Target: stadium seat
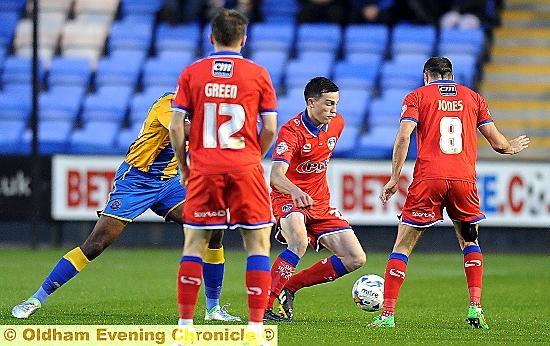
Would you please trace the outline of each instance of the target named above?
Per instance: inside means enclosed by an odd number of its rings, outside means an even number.
[[[96,0],[92,1],[86,0],[75,0],[74,11],[76,16],[83,14],[100,14],[112,16],[114,18],[118,8],[120,0]]]
[[[143,125],[143,121],[134,123],[133,123],[131,127],[122,129],[117,136],[115,140],[116,148],[118,153],[123,154],[127,151],[129,147],[136,139]],[[143,120],[146,118],[143,116]]]
[[[130,49],[148,52],[150,48],[153,32],[153,22],[142,22],[127,20],[123,20],[112,23],[108,41],[108,51],[111,52],[120,49]]]
[[[359,159],[391,159],[393,150],[393,147],[398,126],[376,126],[370,128],[368,132],[359,136],[357,147],[353,150],[353,157]]]
[[[61,39],[61,54],[64,56],[76,57],[75,56],[87,58],[90,61],[92,69],[95,69],[97,62],[103,51],[108,30],[108,23],[94,22],[87,22],[80,20],[74,20],[72,21],[68,21],[63,27]]]
[[[158,53],[164,50],[178,50],[190,52],[194,57],[201,37],[201,29],[199,25],[195,23],[180,25],[171,25],[167,23],[160,23],[157,27],[155,35],[155,48]]]
[[[299,86],[304,86],[311,79],[317,76],[329,76],[332,64],[329,60],[319,61],[308,59],[300,59],[290,60],[286,67],[285,81],[287,89]]]
[[[0,1],[0,12],[16,12],[21,13],[24,9],[26,4],[26,0],[4,0]]]
[[[387,49],[389,38],[389,29],[386,25],[378,24],[353,24],[347,26],[344,33],[343,51],[346,56],[351,53],[367,53],[384,55]]]
[[[91,68],[90,63],[86,58],[72,57],[54,57],[51,63],[48,79],[49,88],[61,85],[70,85],[87,87],[90,81],[91,75]]]
[[[32,90],[29,85],[16,85],[12,86],[9,86],[0,92],[0,120],[17,120],[26,121],[29,119],[32,106],[31,98],[32,96]]]
[[[277,108],[278,114],[278,126],[280,127],[290,119],[296,116],[299,112],[303,111],[306,107],[305,102],[303,98],[303,95],[300,97],[289,95],[291,96],[283,96],[279,98],[277,103],[278,109]]]
[[[340,100],[337,106],[337,110],[345,119],[347,125],[354,127],[360,128],[364,125],[364,121],[370,100],[370,92],[367,90],[340,88],[339,97],[340,95]]]
[[[120,50],[118,51],[114,51],[110,56],[102,57],[99,61],[96,73],[95,82],[98,87],[109,85],[124,85],[134,88],[140,75],[145,56],[145,52],[138,50]]]
[[[124,17],[135,14],[148,14],[150,15],[155,14],[162,8],[163,4],[163,0],[122,0],[120,8],[121,8],[121,15]]]
[[[279,88],[282,82],[282,77],[284,73],[284,67],[287,61],[288,57],[288,52],[284,51],[257,50],[255,50],[251,57],[253,61],[265,67],[268,71],[271,77],[274,86],[277,90]]]
[[[347,124],[343,131],[342,135],[339,138],[335,148],[333,152],[333,157],[340,158],[344,158],[353,157],[360,131],[360,128],[355,126],[351,126]]]
[[[384,62],[381,73],[380,84],[381,89],[394,88],[413,89],[422,85],[423,76],[422,71],[424,64],[429,57],[422,54],[412,54],[402,53],[394,56],[394,59]]]
[[[325,51],[334,52],[338,50],[338,46],[340,43],[341,30],[339,25],[335,24],[319,23],[307,23],[299,25],[297,29],[296,50],[298,53],[304,50],[309,51]]]
[[[292,21],[288,23],[254,23],[249,30],[249,37],[247,45],[254,54],[257,51],[267,51],[271,50],[276,51],[281,51],[289,54],[294,41],[295,25]]]
[[[39,18],[38,39],[40,44],[39,47],[39,55],[46,64],[47,67],[56,50],[62,27],[66,18],[66,14],[58,12],[41,12]],[[17,28],[14,43],[14,52],[19,56],[32,56],[32,37],[33,24],[30,18],[20,19]]]
[[[390,96],[386,97],[382,97],[378,98],[372,100],[369,110],[368,121],[368,128],[376,127],[381,126],[392,126],[396,127],[399,126],[401,107],[403,99],[393,98]]]
[[[479,59],[479,57],[484,48],[485,40],[485,35],[482,28],[472,29],[445,28],[441,28],[438,50],[440,56],[446,56],[450,54],[470,54]]]
[[[468,54],[456,53],[446,54],[445,56],[450,59],[453,67],[453,73],[455,77],[455,81],[460,84],[473,88],[478,69],[477,64],[477,59],[474,55]]]
[[[4,86],[12,84],[32,85],[32,58],[26,57],[9,56],[5,61],[4,64],[1,81]],[[40,83],[44,80],[45,70],[43,66],[42,61],[39,61],[39,66],[38,70]]]
[[[78,115],[83,101],[86,89],[82,86],[62,86],[51,87],[47,92],[41,92],[39,96],[39,105],[40,119],[45,120],[76,121]]]
[[[0,21],[3,25],[0,25],[0,47],[7,47],[11,45],[20,15],[18,11],[0,11]],[[0,8],[2,6],[0,1]]]
[[[131,94],[133,90],[131,87],[125,86],[102,86],[96,93],[88,95],[84,102],[84,108],[81,117],[84,122],[97,121],[108,121],[120,123],[124,118],[129,104]]]
[[[192,62],[192,59],[190,54],[186,56],[180,55],[183,58],[174,58],[167,54],[148,59],[144,65],[143,71],[142,84],[147,86],[156,85],[172,85],[175,90],[179,75],[188,64]]]
[[[42,13],[49,12],[65,13],[67,16],[71,10],[73,6],[74,0],[50,0],[46,1],[39,1],[39,9]],[[33,10],[32,1],[30,1],[28,5],[28,10],[29,12]]]
[[[21,137],[23,133],[26,126],[26,121],[20,120],[4,120],[0,119],[0,154],[20,154],[24,152],[21,141]]]
[[[168,91],[162,90],[147,89],[149,90],[142,93],[138,93],[134,95],[131,101],[130,106],[129,121],[130,125],[143,123],[150,108],[156,100],[166,93]]]
[[[265,22],[272,23],[293,23],[295,16],[298,11],[299,7],[299,0],[263,0],[262,3],[262,12],[264,16]]]
[[[398,24],[393,28],[392,41],[392,46],[391,51],[393,55],[404,53],[411,53],[422,54],[431,56],[434,50],[436,41],[436,30],[435,26],[425,25]]]
[[[375,85],[380,65],[376,64],[362,63],[351,63],[345,60],[335,64],[333,74],[333,78],[336,84],[341,88],[346,88],[369,89],[373,89]]]
[[[56,120],[47,120],[43,121],[40,121],[38,127],[38,138],[40,154],[47,154],[45,155],[64,153],[68,152],[68,145],[71,131],[73,130],[73,122],[65,120],[64,121]],[[22,141],[25,146],[30,148],[32,139],[32,131],[27,127],[22,136]]]
[[[116,136],[119,132],[120,126],[119,122],[97,121],[92,121],[85,123],[82,128],[74,130],[70,136],[69,149],[71,153],[82,154],[112,154]]]

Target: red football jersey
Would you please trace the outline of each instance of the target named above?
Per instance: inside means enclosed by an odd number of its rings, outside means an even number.
[[[417,89],[406,96],[402,106],[401,121],[413,121],[417,123],[417,140],[418,152],[413,175],[414,179],[432,179],[437,178],[462,180],[475,182],[476,176],[475,166],[477,157],[477,128],[493,121],[488,109],[488,105],[482,96],[468,88],[449,80],[439,80]]]
[[[309,120],[304,111],[293,118],[283,125],[278,135],[272,157],[273,162],[281,161],[290,164],[286,175],[289,180],[313,198],[316,206],[328,205],[330,201],[330,194],[326,174],[329,161],[336,144],[344,128],[344,118],[338,113],[328,124],[318,128]],[[288,196],[272,187],[271,197]]]
[[[260,164],[261,158],[261,150],[258,138],[258,115],[276,114],[276,95],[269,74],[265,68],[243,57],[239,53],[225,52],[217,52],[186,67],[179,78],[175,96],[172,105],[172,110],[188,112],[191,120],[189,138],[190,168],[200,172],[221,173],[239,170],[243,167]]]

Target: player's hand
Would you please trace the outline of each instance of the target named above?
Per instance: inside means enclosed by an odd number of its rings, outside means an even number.
[[[511,153],[509,154],[516,154],[522,151],[527,148],[530,143],[530,138],[529,138],[525,135],[521,135],[509,141],[511,148],[510,147]]]
[[[298,208],[302,208],[309,209],[312,207],[314,202],[312,198],[306,193],[300,190],[299,191],[293,192],[291,195],[293,201],[295,206]]]
[[[381,192],[379,197],[382,202],[384,204],[396,193],[398,185],[398,179],[391,178],[386,184],[383,188]]]
[[[190,171],[188,166],[186,165],[181,167],[180,168],[180,182],[183,187],[186,187]]]

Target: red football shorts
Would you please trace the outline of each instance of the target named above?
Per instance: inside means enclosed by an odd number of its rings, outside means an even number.
[[[275,216],[278,227],[276,235],[276,239],[283,244],[287,244],[280,230],[280,219],[285,217],[291,213],[298,212],[304,215],[306,228],[310,246],[317,251],[323,248],[319,240],[324,236],[331,234],[339,233],[347,231],[353,231],[347,220],[345,220],[339,211],[335,208],[328,205],[320,205],[311,209],[302,209],[296,208],[290,198],[282,197],[277,197],[272,199],[273,214]]]
[[[477,223],[486,218],[481,212],[476,183],[457,180],[435,179],[429,179],[431,180],[413,181],[409,188],[404,207],[402,212],[401,221],[405,224],[417,227],[428,227],[438,222],[443,221],[443,208],[446,208],[448,214],[451,219],[457,221],[463,221],[473,223]]]
[[[219,174],[210,174],[198,173],[192,170],[188,180],[188,189],[183,214],[184,226],[201,229],[233,229],[237,228],[256,229],[266,227],[270,227],[273,223],[270,206],[270,200],[261,164],[242,171]]]

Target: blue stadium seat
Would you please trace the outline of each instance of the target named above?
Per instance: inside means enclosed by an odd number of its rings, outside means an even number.
[[[143,121],[134,123],[133,123],[131,127],[122,129],[117,136],[115,140],[116,150],[118,153],[122,154],[126,153],[129,147],[136,139],[143,125]]]
[[[321,23],[306,23],[298,26],[296,44],[296,49],[299,54],[302,50],[315,51],[327,51],[334,52],[338,50],[338,46],[340,43],[341,30],[339,25],[335,24]]]
[[[360,128],[364,125],[365,114],[366,115],[370,101],[370,92],[366,90],[340,88],[339,97],[340,95],[340,100],[337,106],[337,110],[344,118],[348,126]]]
[[[262,3],[262,11],[264,18],[266,22],[287,23],[294,22],[295,16],[299,9],[299,1],[295,0],[264,0]]]
[[[384,62],[381,73],[380,82],[381,89],[394,88],[413,89],[422,85],[423,78],[422,69],[428,57],[422,54],[408,54],[405,53],[394,56],[394,59]]]
[[[45,120],[76,121],[78,115],[86,92],[85,88],[80,86],[56,86],[51,88],[46,92],[39,93],[39,105],[40,119]]]
[[[25,152],[22,144],[21,137],[23,133],[26,126],[26,121],[22,120],[4,120],[0,119],[0,154],[20,154]]]
[[[360,128],[358,127],[346,125],[341,136],[339,138],[335,148],[333,152],[333,157],[342,158],[348,158],[353,157],[357,143],[360,131]]]
[[[265,51],[271,50],[274,51],[282,51],[289,55],[294,39],[295,25],[292,21],[288,23],[254,23],[249,30],[249,36],[247,42],[247,46],[251,49],[253,53],[260,50]]]
[[[175,90],[179,76],[185,67],[193,61],[190,55],[186,57],[178,58],[163,55],[157,57],[148,59],[144,64],[142,80],[142,84],[147,86],[156,85],[172,85]]]
[[[13,85],[5,88],[0,93],[0,120],[17,120],[26,121],[29,119],[32,106],[32,88],[28,85]]]
[[[482,28],[472,29],[445,28],[441,28],[438,50],[440,56],[446,56],[450,54],[470,54],[477,58],[479,57],[484,48],[485,42],[485,35]]]
[[[453,72],[455,77],[455,81],[460,84],[473,88],[475,79],[477,74],[477,58],[473,55],[469,54],[453,53],[452,54],[444,55],[449,58],[452,64],[453,68]]]
[[[88,95],[84,102],[84,108],[81,117],[84,122],[97,121],[121,122],[125,116],[133,89],[131,87],[123,86],[102,86],[96,93]]]
[[[257,50],[256,50],[252,55],[251,58],[253,61],[265,67],[268,71],[271,77],[273,84],[276,89],[279,88],[282,82],[282,78],[284,73],[284,67],[287,61],[288,57],[288,52],[284,51]]]
[[[25,7],[26,3],[26,0],[4,0],[0,1],[0,12],[14,12],[21,13]]]
[[[120,124],[116,122],[98,121],[92,121],[87,123],[80,129],[75,129],[70,136],[69,149],[71,153],[86,154],[112,154],[115,143],[115,139],[119,132],[120,128]]]
[[[15,31],[20,15],[17,11],[0,11],[0,23],[3,23],[0,26],[0,47],[7,47],[11,46],[14,36]],[[2,6],[0,3],[0,8]]]
[[[286,67],[285,81],[287,89],[300,86],[304,87],[310,79],[319,76],[329,76],[333,64],[329,61],[319,61],[307,59],[297,59],[289,61]]]
[[[373,99],[369,108],[368,123],[369,128],[373,127],[382,126],[390,126],[397,127],[399,126],[400,118],[401,107],[403,99],[382,96],[379,98]]]
[[[425,25],[398,24],[393,28],[392,43],[392,49],[391,47],[392,54],[411,53],[423,54],[431,56],[434,50],[436,41],[436,30],[435,26]]]
[[[278,107],[278,126],[281,126],[306,108],[305,102],[303,96],[299,97],[291,96],[283,96],[278,99],[277,105]]]
[[[335,64],[333,72],[333,78],[336,84],[341,88],[374,89],[380,66],[379,64],[359,63],[351,63],[345,60],[343,60]]]
[[[114,22],[111,26],[111,28],[108,40],[108,51],[111,52],[114,50],[123,49],[133,49],[147,52],[149,49],[151,44],[153,31],[153,22],[140,22],[124,20],[122,21]]]
[[[48,80],[48,83],[50,87],[61,85],[65,85],[88,86],[91,76],[91,68],[89,60],[85,58],[73,57],[65,57],[59,56],[53,58],[51,63]]]
[[[2,82],[4,86],[11,84],[15,84],[32,85],[32,58],[26,57],[9,56],[5,61],[3,70],[2,75]],[[39,72],[39,82],[42,82],[44,80],[45,70],[43,66],[41,59],[39,62],[38,74]]]
[[[164,2],[163,0],[121,0],[121,13],[123,17],[134,14],[154,14],[159,11],[162,7]]]
[[[145,119],[148,112],[150,108],[158,98],[165,94],[166,90],[163,89],[161,90],[148,89],[148,91],[141,93],[134,94],[134,96],[131,101],[130,105],[129,120],[130,124],[141,124]]]
[[[45,154],[47,155],[61,153],[66,153],[68,150],[68,145],[71,131],[73,130],[74,121],[60,120],[46,120],[44,121],[40,121],[38,127],[38,137],[40,154]],[[24,145],[30,149],[32,140],[32,132],[29,127],[23,134],[22,139]]]
[[[111,55],[101,58],[98,64],[95,81],[97,86],[100,87],[107,85],[124,85],[134,87],[138,81],[145,58],[145,53],[141,51],[127,50],[118,50],[111,53]]]
[[[155,37],[155,46],[157,53],[164,50],[178,50],[187,51],[193,54],[194,57],[199,42],[201,38],[201,28],[197,23],[178,25],[171,25],[167,23],[160,23],[157,27]]]
[[[344,33],[344,40],[343,44],[344,52],[346,56],[351,53],[367,53],[384,55],[387,49],[389,38],[389,30],[388,26],[380,24],[351,24],[353,25],[348,25]]]
[[[369,128],[368,132],[359,137],[358,144],[353,153],[353,158],[362,159],[391,159],[392,155],[394,142],[398,127],[394,126],[377,126]]]

